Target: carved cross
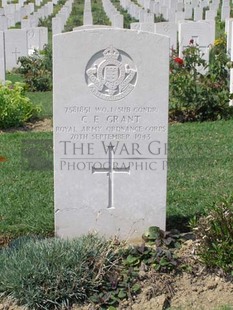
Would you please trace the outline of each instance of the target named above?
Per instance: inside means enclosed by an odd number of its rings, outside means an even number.
[[[108,177],[108,204],[107,208],[110,209],[110,208],[114,208],[113,203],[113,186],[114,184],[113,179],[114,173],[125,173],[129,174],[130,172],[130,167],[124,168],[114,168],[113,165],[113,152],[114,146],[110,144],[108,147],[108,152],[109,158],[108,156],[109,162],[109,167],[107,168],[98,168],[92,167],[92,173],[106,173]]]
[[[21,52],[17,51],[17,47],[16,47],[14,52],[11,53],[14,54],[15,54],[15,60],[17,64],[18,57],[17,54],[21,54],[19,53]]]

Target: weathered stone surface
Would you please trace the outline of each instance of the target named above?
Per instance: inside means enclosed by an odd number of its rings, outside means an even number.
[[[121,238],[133,240],[139,238],[148,226],[158,226],[165,229],[166,191],[166,176],[168,101],[169,51],[169,38],[151,33],[117,29],[97,29],[93,28],[54,36],[54,114],[55,170],[55,212],[56,234],[61,237],[74,237],[94,230],[106,236],[116,235]]]

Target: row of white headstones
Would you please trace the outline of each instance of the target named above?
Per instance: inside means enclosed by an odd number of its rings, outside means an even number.
[[[131,24],[131,29],[151,32],[169,36],[170,38],[170,47],[176,49],[178,40],[180,49],[179,50],[180,57],[182,57],[182,52],[185,47],[189,45],[190,40],[199,45],[204,57],[208,63],[209,51],[210,46],[214,43],[215,35],[215,23],[214,19],[217,13],[219,6],[220,0],[213,0],[211,3],[207,0],[181,2],[177,0],[168,1],[164,0],[157,1],[149,0],[145,1],[141,0],[140,3],[141,7],[137,5],[129,0],[121,0],[122,7],[127,10],[130,15],[140,21],[136,23]],[[6,68],[1,70],[1,79],[4,79],[4,75],[5,69],[10,70],[17,65],[17,60],[19,56],[25,56],[32,53],[34,49],[42,49],[44,44],[47,44],[48,36],[46,29],[42,27],[37,27],[39,19],[48,17],[53,11],[53,4],[57,4],[57,0],[53,0],[40,8],[37,12],[32,11],[34,6],[29,4],[20,8],[13,4],[7,5],[3,8],[5,15],[0,18],[7,18],[8,14],[15,14],[21,10],[21,26],[22,30],[9,30],[3,29],[5,34],[0,35],[6,39],[2,41],[0,46],[2,56],[6,55]],[[71,12],[73,0],[68,0],[58,13],[52,20],[53,35],[60,33],[64,30],[65,24]],[[103,0],[103,6],[108,17],[111,23],[114,28],[123,28],[124,18],[113,5],[110,0]],[[206,11],[206,17],[211,19],[201,20],[202,13],[198,22],[192,22],[184,19],[191,17],[186,14],[189,9],[194,10],[194,19],[195,17],[195,9],[203,10],[206,5],[210,6],[212,10]],[[229,9],[227,14],[223,15],[226,23],[227,43],[227,49],[230,56],[231,51],[232,21],[229,17]],[[84,8],[84,26],[91,26],[93,22],[91,8],[91,0],[86,0]],[[169,11],[170,22],[154,23],[154,14],[158,15],[164,13],[164,7]],[[224,0],[222,4],[222,13],[227,6],[230,10],[229,0]],[[207,13],[211,11],[213,13],[210,18]],[[176,22],[172,21],[174,16]]]

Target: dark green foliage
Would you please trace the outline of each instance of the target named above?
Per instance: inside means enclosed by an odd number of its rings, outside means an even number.
[[[33,105],[29,98],[25,96],[24,84],[17,82],[14,84],[8,81],[4,85],[0,85],[0,128],[17,127],[24,124],[25,122],[37,117],[40,110],[38,106]]]
[[[38,27],[47,27],[50,32],[52,31],[52,15],[48,16],[50,17],[44,18],[40,18],[38,23]]]
[[[226,43],[224,39],[218,41],[216,39],[217,44],[211,49],[210,56],[210,63],[208,66],[205,60],[202,59],[202,54],[198,46],[191,42],[189,47],[183,51],[183,59],[176,57],[175,53],[172,55],[170,67],[171,72],[170,77],[170,109],[169,113],[171,121],[172,120],[184,122],[185,121],[200,121],[226,119],[233,115],[233,108],[229,106],[229,96],[228,73],[227,64],[228,60],[225,47]]]
[[[71,13],[66,23],[64,31],[66,32],[68,31],[72,31],[74,27],[78,27],[83,25],[83,18],[84,6],[84,2],[80,0],[76,0],[73,2],[72,9]]]
[[[45,46],[44,50],[40,53],[35,50],[33,54],[27,57],[25,56],[19,57],[18,61],[20,65],[18,72],[24,76],[25,82],[27,86],[29,91],[48,91],[52,89],[52,50],[50,46]]]
[[[50,72],[52,72],[53,65],[52,52],[52,46],[50,45],[46,45],[42,51],[40,51],[40,55],[44,56],[43,57],[43,62],[45,69],[49,71]]]
[[[158,15],[154,15],[154,21],[155,23],[162,22],[166,22],[167,21],[163,16],[161,13],[160,15],[156,16]]]
[[[226,272],[233,274],[233,197],[230,197],[221,204],[217,204],[212,207],[208,209],[207,215],[202,217],[198,220],[197,227],[194,229],[199,243],[198,250],[199,255],[202,260],[208,267],[215,268],[220,268]]]
[[[111,25],[110,21],[107,16],[105,12],[103,7],[102,2],[101,0],[93,0],[92,3],[92,8],[93,24],[96,25]]]
[[[142,264],[145,266],[150,267],[156,270],[163,272],[168,272],[172,270],[178,266],[178,261],[174,253],[174,252],[180,245],[180,233],[176,230],[165,232],[161,230],[158,227],[154,226],[153,227],[149,227],[148,231],[144,233],[142,237],[148,244],[144,243],[139,246],[130,246],[120,252],[123,258],[123,263],[128,269],[133,268],[135,273]]]

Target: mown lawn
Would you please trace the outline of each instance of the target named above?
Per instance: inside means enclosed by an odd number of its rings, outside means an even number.
[[[175,227],[179,229],[187,229],[188,220],[196,214],[203,213],[205,207],[210,206],[215,202],[221,201],[224,196],[232,194],[233,172],[233,120],[225,121],[198,123],[176,124],[170,125],[169,132],[168,188],[167,206],[168,228]],[[1,189],[0,196],[0,234],[15,236],[29,233],[33,233],[45,235],[53,233],[53,180],[52,153],[52,133],[28,132],[9,133],[0,134],[0,155],[7,158],[7,162],[0,162],[0,185]],[[22,151],[30,145],[43,145],[40,153],[33,147],[31,153],[26,153]],[[28,161],[29,157],[36,158],[34,162]],[[48,165],[42,166],[48,161]],[[28,140],[32,139],[32,144]]]
[[[169,225],[176,226],[179,221],[182,223],[195,214],[202,213],[204,208],[222,200],[223,196],[232,194],[233,170],[233,120],[228,121],[223,121],[199,123],[191,123],[171,125],[169,132],[168,187],[168,218],[170,217]]]
[[[32,149],[31,153],[25,154],[24,149],[31,144],[27,141],[31,139],[40,145],[40,141],[52,140],[52,133],[19,133],[5,133],[0,135],[0,155],[6,158],[7,162],[0,162],[0,185],[1,189],[0,196],[0,234],[15,236],[29,233],[33,233],[47,235],[53,231],[53,176],[52,165],[45,167],[29,166],[30,162],[30,158],[36,157],[35,163],[40,163],[45,160],[44,155],[40,153],[35,155],[35,150]],[[52,157],[52,148],[47,148]],[[29,158],[29,165],[27,161]]]

